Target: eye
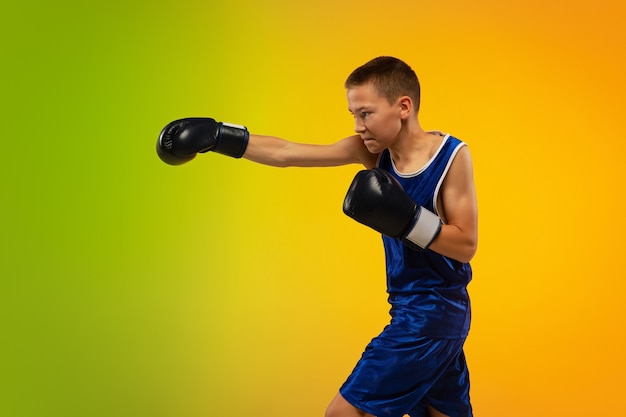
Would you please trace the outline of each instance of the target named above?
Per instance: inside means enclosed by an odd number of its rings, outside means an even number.
[[[365,118],[371,114],[371,112],[363,111],[362,111],[360,115],[363,118]]]

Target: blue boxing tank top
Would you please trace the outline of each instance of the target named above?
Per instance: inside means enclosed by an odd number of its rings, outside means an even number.
[[[399,325],[420,335],[439,338],[462,338],[467,336],[470,326],[471,309],[467,287],[472,277],[472,271],[469,263],[463,263],[429,250],[415,251],[403,244],[401,240],[383,236],[386,266],[388,299],[391,306],[391,325]],[[418,171],[409,174],[397,172],[388,149],[384,150],[379,157],[378,166],[392,174],[416,203],[439,215],[436,202],[444,179],[457,152],[467,144],[447,134],[435,154],[427,164]]]

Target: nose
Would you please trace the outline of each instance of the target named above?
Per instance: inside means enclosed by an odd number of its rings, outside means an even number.
[[[366,129],[364,124],[359,118],[355,117],[355,126],[354,131],[357,133],[361,133],[365,132]]]

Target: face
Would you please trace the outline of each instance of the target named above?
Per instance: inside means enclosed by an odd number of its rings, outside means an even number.
[[[390,105],[386,98],[379,95],[372,85],[369,83],[364,85],[350,88],[347,92],[348,108],[355,121],[355,132],[360,135],[369,151],[373,153],[380,153],[386,148],[392,145],[400,132],[402,125],[402,109],[398,102]]]

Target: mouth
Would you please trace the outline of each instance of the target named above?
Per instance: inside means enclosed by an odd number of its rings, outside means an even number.
[[[367,137],[363,138],[362,138],[364,146],[371,152],[375,152],[375,150],[379,147],[378,143],[375,138]]]

